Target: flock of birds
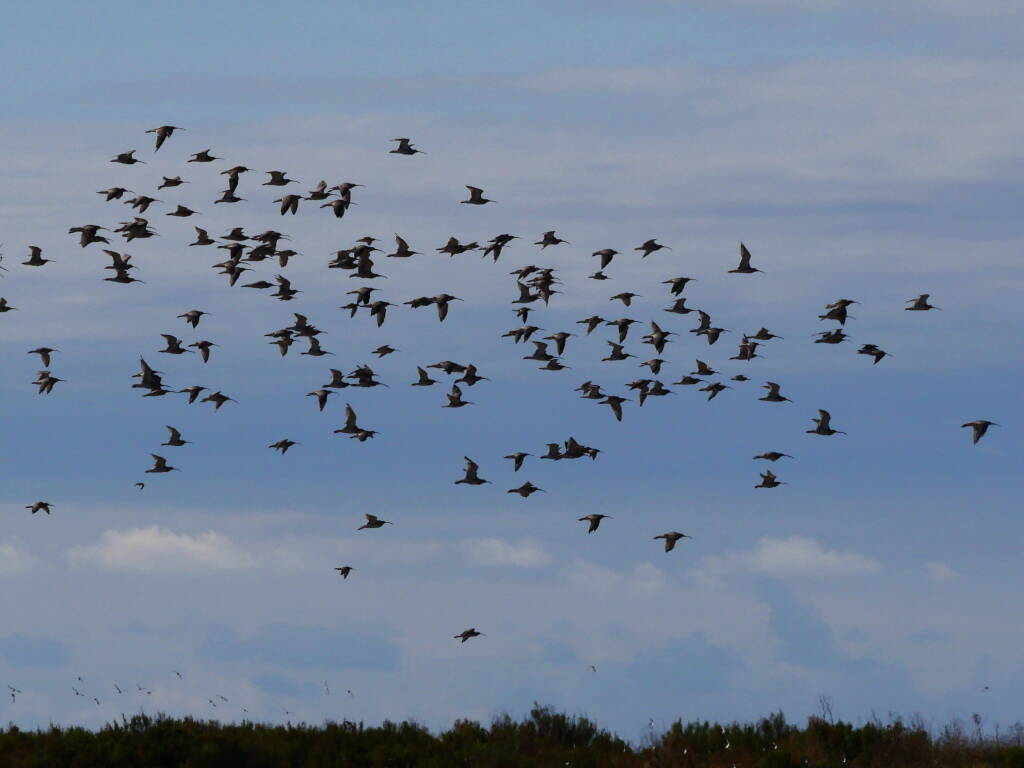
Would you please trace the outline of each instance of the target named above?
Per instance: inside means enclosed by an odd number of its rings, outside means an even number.
[[[633,397],[607,391],[602,384],[588,380],[573,389],[583,399],[607,406],[615,420],[623,421],[627,404],[674,394],[672,387],[695,387],[710,400],[750,379],[741,373],[731,377],[727,385],[711,363],[697,359],[693,370],[669,385],[657,378],[668,361],[660,357],[679,334],[650,319],[638,342],[650,348],[653,356],[643,361],[626,350],[637,318],[607,318],[597,313],[577,321],[577,332],[559,331],[534,339],[542,329],[530,321],[537,304],[547,305],[562,290],[557,268],[528,265],[512,271],[515,283],[511,301],[519,324],[501,336],[533,350],[522,359],[539,364],[540,371],[559,372],[569,368],[563,361],[571,340],[607,328],[614,329],[603,362],[618,363],[634,360],[649,372],[626,385]],[[261,292],[281,302],[293,301],[301,293],[282,272],[300,253],[287,246],[291,237],[272,228],[252,235],[236,225],[217,238],[207,229],[197,226],[190,248],[210,249],[216,256],[212,266],[231,286]],[[394,303],[378,297],[381,263],[394,264],[419,255],[402,236],[395,233],[393,251],[385,253],[381,240],[369,235],[334,253],[326,268],[343,271],[362,284],[346,293],[352,299],[340,307],[351,319],[365,313],[378,328],[383,327],[390,313],[405,306],[413,310],[434,307],[438,322],[445,323],[453,304],[464,299],[445,292]],[[126,286],[141,282],[133,256],[117,249],[158,235],[145,216],[152,206],[166,205],[161,199],[116,185],[99,191],[106,202],[128,204],[138,215],[111,228],[92,223],[69,227],[82,249],[98,245],[109,259],[105,281]],[[472,364],[445,360],[417,366],[413,387],[437,387],[448,376],[443,408],[455,409],[475,405],[465,398],[466,390],[489,380]],[[348,213],[360,183],[320,181],[308,194],[284,193],[273,201],[280,216],[293,216],[309,202],[341,219]],[[236,401],[224,392],[197,385],[174,389],[164,382],[163,374],[142,357],[132,385],[144,398],[185,395],[187,404],[210,404],[214,411]],[[675,275],[664,280],[669,305],[663,310],[673,316],[697,315],[697,325],[688,332],[713,347],[730,330],[716,325],[710,312],[688,306],[685,291],[694,278]],[[318,358],[332,355],[320,339],[323,332],[305,315],[295,311],[293,324],[264,334],[282,357],[298,342],[307,345],[299,354]],[[308,394],[321,412],[342,389],[387,387],[370,365],[363,364],[350,371],[330,367],[330,380]],[[528,459],[560,461],[599,457],[601,450],[570,438],[547,444],[543,454],[516,451],[505,455],[515,474],[523,470]],[[503,232],[483,244],[451,238],[434,252],[452,257],[474,251],[496,263],[519,236]],[[847,341],[846,325],[854,300],[842,298],[825,305],[818,319],[835,325],[816,334],[815,343],[837,345]],[[205,365],[216,354],[217,344],[204,338],[188,344],[175,333],[163,333],[164,346],[157,354],[173,356],[197,354]],[[62,380],[50,370],[58,349],[42,345],[26,351],[39,357],[41,367],[32,383],[41,395],[53,395]],[[734,361],[754,361],[764,345],[782,338],[764,327],[741,335]],[[236,193],[254,169],[237,165],[220,171],[227,185],[213,204],[235,205],[246,201]],[[344,424],[333,432],[363,443],[380,433],[363,422],[350,403],[345,405]],[[825,437],[847,434],[833,427],[832,413],[821,408],[808,434]],[[599,266],[589,279],[608,281],[607,270],[621,251],[606,247],[592,253]],[[454,485],[488,485],[477,462],[465,455],[462,475]],[[760,273],[747,247],[740,243],[738,265],[727,272],[743,277]],[[23,268],[44,269],[52,262],[37,245],[28,245]],[[539,253],[571,244],[552,229],[533,242]],[[269,170],[261,186],[286,188],[299,183],[282,170]],[[179,471],[162,452],[151,454],[152,466],[144,472],[156,475]],[[654,536],[668,553],[690,535],[673,529]],[[761,402],[789,403],[779,382],[766,381]],[[480,187],[466,185],[468,197],[459,203],[478,207],[494,203]],[[980,418],[964,423],[976,444],[996,422]],[[191,308],[176,317],[196,331],[210,312]],[[396,138],[390,153],[405,156],[423,154],[409,138]],[[151,130],[157,152],[181,127],[166,125]],[[632,249],[644,259],[669,247],[651,238]],[[877,365],[890,354],[872,342],[856,350]],[[906,311],[938,311],[926,293],[907,301]],[[179,429],[167,424],[168,437],[161,447],[179,448],[189,444]],[[110,162],[128,167],[145,163],[134,150],[116,154]],[[577,518],[594,535],[609,515],[594,513]],[[528,481],[506,490],[525,499],[545,490]],[[208,149],[191,154],[186,163],[201,165],[223,160]],[[278,266],[273,280],[247,277],[263,261]],[[162,215],[187,219],[200,214],[183,204],[172,204]],[[756,489],[772,489],[784,484],[771,469],[763,471]],[[377,529],[393,523],[368,512],[358,530]],[[178,175],[163,177],[154,194],[190,183]],[[40,499],[25,506],[33,514],[50,514],[56,505]],[[626,290],[608,298],[628,309],[639,295]],[[752,458],[772,464],[791,455],[771,449]],[[283,454],[301,443],[286,437],[267,446]],[[472,626],[452,636],[462,643],[485,635]],[[18,310],[17,301],[0,295],[0,315]],[[400,351],[385,343],[372,351],[380,359]],[[356,570],[349,564],[333,568],[345,580]],[[0,275],[10,272],[0,254]],[[9,686],[13,701],[22,691]],[[125,245],[114,244],[118,235]]]

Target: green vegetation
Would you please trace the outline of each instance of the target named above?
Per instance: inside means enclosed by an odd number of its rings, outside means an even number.
[[[211,721],[138,715],[95,731],[56,727],[27,733],[12,725],[0,732],[0,767],[15,768],[231,768],[235,766],[314,768],[500,768],[526,766],[533,768],[776,768],[875,767],[1024,768],[1024,726],[1016,725],[1009,734],[984,735],[977,715],[970,730],[958,721],[932,734],[918,721],[872,721],[859,727],[812,716],[803,728],[788,723],[780,712],[753,724],[674,723],[665,733],[648,735],[641,745],[632,745],[584,718],[557,713],[537,705],[524,720],[499,717],[487,727],[473,721],[457,721],[449,730],[436,734],[415,723],[385,723],[379,727],[330,722],[320,726],[245,723],[226,725]]]

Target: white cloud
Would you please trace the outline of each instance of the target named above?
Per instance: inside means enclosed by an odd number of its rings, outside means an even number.
[[[929,577],[934,581],[942,583],[947,583],[959,579],[959,573],[946,563],[935,561],[926,563],[926,570]]]
[[[875,573],[882,570],[882,565],[878,561],[855,552],[841,552],[826,549],[816,540],[801,536],[791,536],[787,538],[765,537],[759,540],[755,548],[748,551],[729,552],[719,555],[709,555],[701,558],[696,567],[696,573],[699,578],[711,580],[737,573],[752,573],[776,576],[853,575]]]
[[[521,81],[526,87],[541,90],[563,91],[580,90],[608,90],[637,91],[658,90],[670,87],[676,87],[690,80],[681,69],[670,67],[635,67],[637,68],[579,69],[553,70],[528,76]]]
[[[110,570],[147,571],[241,570],[253,566],[253,557],[239,549],[222,534],[210,531],[195,535],[181,534],[156,526],[105,531],[95,545],[72,548],[68,553],[69,560],[75,565],[92,565]]]
[[[609,593],[622,590],[635,595],[650,595],[661,591],[665,584],[665,577],[658,568],[649,562],[638,564],[630,571],[616,571],[587,561],[579,560],[568,571],[568,579],[573,586],[600,593]]]
[[[482,538],[464,541],[462,544],[472,562],[479,565],[496,566],[509,566],[525,568],[538,568],[547,565],[552,561],[550,555],[534,543],[526,542],[515,544],[495,538]]]
[[[24,571],[31,567],[36,559],[30,554],[22,549],[18,543],[9,540],[0,542],[0,574],[10,574]]]

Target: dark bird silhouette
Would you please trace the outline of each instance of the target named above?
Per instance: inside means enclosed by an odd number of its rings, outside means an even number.
[[[518,488],[509,489],[506,493],[514,493],[519,495],[523,498],[527,498],[534,493],[540,491],[545,493],[544,489],[539,488],[532,484],[533,483],[528,481]]]
[[[975,445],[985,434],[990,426],[1001,426],[994,422],[986,420],[975,420],[977,421],[968,422],[962,425],[963,428],[970,427],[972,428],[972,441]]]
[[[774,488],[784,483],[778,480],[771,470],[767,470],[766,472],[760,473],[761,481],[755,488]]]
[[[368,513],[365,513],[366,522],[356,530],[380,528],[387,524],[394,524],[389,521],[383,520],[372,514]]]
[[[347,579],[349,575],[354,569],[352,566],[343,566],[341,567],[335,567],[334,570],[338,572],[343,579]]]
[[[775,451],[771,451],[752,457],[755,459],[764,459],[773,462],[777,461],[783,457],[794,458],[788,454]]]
[[[192,162],[203,163],[213,162],[215,160],[224,159],[210,155],[210,149],[207,149],[200,152],[194,153],[187,162],[192,163]]]
[[[556,235],[554,230],[543,233],[541,240],[534,243],[541,246],[541,250],[545,249],[546,247],[561,244],[570,244],[569,242],[558,237]]]
[[[735,269],[729,270],[730,273],[751,274],[757,272],[762,272],[762,270],[752,267],[750,263],[751,259],[751,254],[744,244],[740,243],[740,260],[739,264]]]
[[[173,471],[181,471],[176,468],[167,464],[167,460],[163,457],[155,454],[150,454],[154,461],[154,466],[146,471],[146,473],[165,473]]]
[[[178,447],[184,446],[192,441],[182,440],[181,432],[175,428],[169,425],[165,427],[170,433],[168,440],[161,444],[165,446]]]
[[[156,135],[155,140],[155,151],[158,151],[167,139],[173,135],[175,130],[185,130],[177,126],[163,125],[153,129],[147,130],[146,133],[153,133]]]
[[[664,551],[667,552],[672,551],[679,540],[685,538],[693,538],[686,534],[675,531],[670,531],[653,537],[655,540],[660,539],[664,539]]]
[[[300,444],[286,438],[278,441],[268,446],[269,448],[277,450],[282,454],[286,454],[289,449],[295,445]]]
[[[930,294],[922,294],[915,299],[911,299],[906,302],[913,305],[905,308],[905,310],[912,311],[925,311],[935,309],[940,309],[939,307],[929,304],[929,300]]]
[[[38,501],[24,507],[30,510],[31,514],[35,515],[37,512],[42,511],[49,515],[51,514],[51,510],[55,505],[48,502]]]
[[[818,425],[812,430],[806,430],[807,433],[823,435],[847,434],[841,431],[832,429],[830,425],[831,416],[829,412],[822,409],[818,409],[819,417],[812,420]]]
[[[470,191],[470,196],[467,200],[459,201],[464,204],[479,205],[483,205],[487,203],[496,202],[494,201],[483,197],[483,189],[477,187],[466,185],[466,189]]]
[[[398,143],[398,146],[394,149],[390,150],[388,153],[404,155],[413,155],[419,153],[424,153],[423,151],[415,148],[409,138],[396,138],[391,140]]]
[[[227,402],[237,402],[232,398],[227,396],[218,391],[203,398],[200,402],[210,402],[214,403],[215,411],[220,409],[221,406]]]
[[[464,476],[460,479],[455,481],[454,484],[480,485],[492,482],[479,477],[478,471],[480,466],[468,457],[464,457],[466,464],[464,471]]]
[[[530,454],[525,452],[517,452],[503,457],[506,459],[513,460],[514,472],[518,472],[521,468],[526,457],[530,456]]]
[[[469,628],[454,636],[454,639],[460,639],[463,644],[468,640],[480,636],[487,636],[473,628]]]
[[[165,349],[159,351],[162,353],[178,355],[190,351],[182,347],[182,341],[178,338],[169,334],[159,334],[165,339],[166,345]]]
[[[28,354],[38,354],[44,367],[48,368],[50,366],[51,358],[51,354],[55,352],[59,352],[59,350],[47,347],[39,347],[28,352]]]
[[[645,258],[651,254],[662,249],[672,250],[668,247],[657,243],[655,239],[649,239],[639,246],[633,249],[637,251],[642,251],[642,257]]]
[[[768,390],[768,394],[758,399],[760,400],[770,402],[791,402],[791,399],[785,397],[780,394],[780,384],[773,382],[768,382],[761,387]]]
[[[873,366],[881,360],[890,354],[872,344],[863,344],[857,353],[873,357]]]
[[[589,523],[588,534],[592,533],[598,530],[602,520],[606,518],[611,518],[611,516],[602,514],[592,513],[579,518],[577,520],[581,522],[585,521]]]
[[[48,263],[52,263],[53,260],[42,258],[42,248],[32,245],[34,246],[29,246],[30,255],[28,259],[21,264],[23,265],[36,267],[40,267]]]
[[[110,162],[121,164],[130,165],[141,163],[145,164],[144,161],[139,160],[133,156],[136,150],[131,150],[131,151],[120,153],[112,158]]]

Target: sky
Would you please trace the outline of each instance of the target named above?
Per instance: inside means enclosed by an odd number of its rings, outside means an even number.
[[[19,311],[0,314],[0,612],[0,682],[23,692],[0,702],[0,719],[28,727],[55,722],[93,726],[140,710],[232,720],[416,719],[432,727],[526,712],[534,701],[592,717],[630,739],[680,719],[746,720],[781,710],[795,720],[817,712],[823,695],[843,719],[917,713],[934,726],[978,712],[991,727],[1020,719],[1020,509],[1021,245],[1021,6],[999,0],[903,2],[579,0],[560,2],[325,3],[25,4],[3,10],[0,187],[1,294]],[[264,261],[247,278],[285,273],[303,293],[288,304],[236,286],[210,268],[224,253],[191,246],[194,223],[218,237],[234,226],[284,231],[298,255],[284,271]],[[460,297],[442,325],[432,309],[392,308],[382,329],[338,309],[360,281],[325,266],[334,252],[369,234],[389,244],[397,231],[421,254],[408,260],[377,258],[379,296],[396,303],[445,291]],[[131,210],[95,193],[116,184],[160,198],[146,215],[161,237],[110,246],[133,255],[141,285],[110,285],[99,245],[81,249],[69,226],[124,222]],[[530,264],[557,269],[559,294],[529,317],[545,333],[572,331],[561,372],[541,372],[503,332],[516,327],[514,269]],[[660,377],[674,394],[626,405],[623,421],[572,391],[586,379],[620,395],[654,351],[639,340],[652,319],[673,332]],[[261,171],[284,168],[303,193],[321,179],[364,183],[342,221],[308,203],[281,219]],[[442,410],[448,383],[413,389],[417,366],[446,359],[474,363],[488,380],[464,391],[473,406]],[[200,383],[236,398],[218,412],[177,395],[144,399],[129,386],[142,355],[176,388]],[[292,311],[307,314],[334,358],[281,357],[262,335],[293,323]],[[730,332],[712,347],[690,333],[695,317],[668,314],[668,277],[693,276],[684,294]],[[389,387],[341,391],[320,414],[306,393],[366,362]],[[634,360],[603,363],[611,328],[582,336],[579,318],[638,318],[625,346]],[[435,253],[450,236],[483,242],[505,231],[519,236],[497,262]],[[855,298],[844,345],[813,344],[825,304]],[[706,359],[732,387],[712,400],[671,383]],[[161,354],[160,332],[217,342],[210,362]],[[595,461],[540,461],[545,445],[572,437],[602,450]],[[779,336],[748,362],[731,360],[741,336],[765,325]],[[238,187],[246,203],[215,206],[223,167],[249,165]],[[55,392],[35,394],[36,346],[54,347]],[[348,401],[377,436],[364,444],[336,435]],[[787,485],[755,490],[767,449],[793,454],[771,467]],[[465,455],[477,460],[488,486],[456,486]],[[604,282],[588,280],[601,247],[620,250]],[[820,407],[847,436],[806,435]],[[732,275],[743,240],[764,274]],[[978,418],[1000,423],[976,446],[961,424]],[[763,381],[778,381],[792,403],[759,403]],[[150,453],[163,453],[182,472],[147,476]],[[494,205],[460,206],[466,184],[483,187]],[[389,155],[394,136],[410,136],[426,155]],[[667,554],[652,536],[674,529],[692,535]],[[184,126],[155,154],[149,127]],[[905,301],[924,292],[942,311],[904,312]],[[21,267],[29,245],[40,245],[53,265]],[[551,228],[571,243],[542,251],[532,243]],[[632,249],[651,236],[670,247],[643,260]],[[355,530],[369,511],[395,523],[380,530]],[[505,492],[528,479],[545,490],[526,500]],[[576,518],[595,512],[611,515],[592,536]],[[184,161],[205,147],[225,159],[205,167]],[[891,354],[877,365],[855,351],[874,342]],[[176,316],[194,308],[211,312],[194,331]],[[132,148],[147,165],[111,165],[110,157]],[[160,448],[171,423],[193,444]],[[534,454],[517,474],[502,456],[518,450]],[[186,221],[163,216],[179,202],[202,213]],[[161,177],[181,174],[190,184],[153,193]],[[284,436],[301,443],[282,457],[266,447]],[[624,290],[641,294],[628,309],[607,298]],[[451,637],[471,626],[487,634],[463,645]],[[50,517],[24,509],[38,499],[54,504]],[[400,351],[378,361],[369,351],[387,342]],[[331,568],[355,566],[344,582]]]

